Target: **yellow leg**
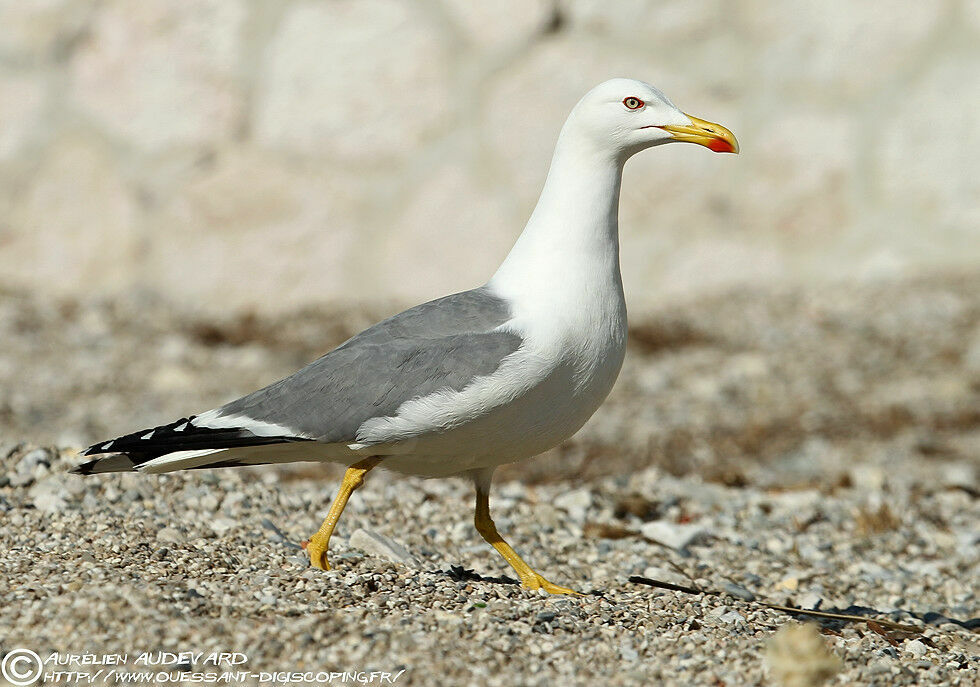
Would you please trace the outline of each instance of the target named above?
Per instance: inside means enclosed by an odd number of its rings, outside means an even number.
[[[531,568],[499,534],[489,512],[489,496],[488,489],[477,483],[474,523],[476,528],[485,540],[498,551],[517,573],[523,587],[531,590],[542,589],[552,594],[569,594],[578,595],[580,592],[551,583]]]
[[[347,469],[338,493],[332,504],[330,509],[318,532],[311,537],[307,545],[307,549],[312,565],[323,570],[331,570],[327,558],[327,551],[330,538],[338,521],[346,506],[351,494],[363,484],[364,476],[381,461],[381,457],[371,457],[354,464]]]

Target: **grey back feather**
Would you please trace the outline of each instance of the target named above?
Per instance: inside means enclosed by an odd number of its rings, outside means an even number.
[[[482,287],[435,300],[412,308],[376,324],[287,378],[223,406],[218,416],[239,415],[284,426],[297,433],[330,443],[354,441],[358,428],[368,419],[394,415],[401,403],[447,388],[461,390],[477,377],[491,374],[498,368],[502,359],[520,348],[523,339],[513,332],[492,331],[511,317],[507,303]]]

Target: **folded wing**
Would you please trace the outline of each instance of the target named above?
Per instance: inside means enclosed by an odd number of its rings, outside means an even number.
[[[81,474],[138,469],[153,471],[302,460],[303,444],[354,442],[359,427],[371,419],[393,415],[403,403],[447,388],[460,391],[475,378],[493,373],[504,359],[523,344],[520,335],[499,326],[511,319],[507,303],[483,288],[452,295],[412,308],[371,327],[289,377],[211,411],[93,445],[83,455],[111,453],[120,455],[95,459],[74,469]]]

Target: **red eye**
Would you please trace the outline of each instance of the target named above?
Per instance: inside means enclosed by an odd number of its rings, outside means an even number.
[[[642,108],[646,103],[638,98],[634,97],[628,97],[624,99],[623,103],[628,109],[635,110]]]

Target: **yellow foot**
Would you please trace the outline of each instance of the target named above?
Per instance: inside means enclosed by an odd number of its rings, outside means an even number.
[[[328,562],[327,555],[327,542],[321,542],[315,535],[304,545],[309,555],[312,566],[323,570],[330,570],[331,568]]]
[[[536,572],[532,571],[532,576],[521,579],[521,583],[524,588],[531,590],[543,589],[550,594],[562,594],[582,596],[580,592],[564,587],[552,583]]]

